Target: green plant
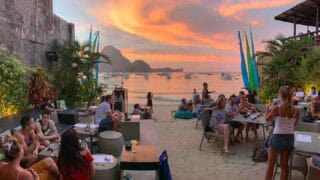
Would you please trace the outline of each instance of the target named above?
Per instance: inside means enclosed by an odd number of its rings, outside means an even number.
[[[14,114],[19,111],[22,111],[30,108],[30,105],[25,97],[28,91],[28,78],[30,74],[30,70],[17,59],[16,55],[3,46],[0,46],[0,116],[6,116]]]
[[[57,98],[57,94],[54,92],[53,91],[47,77],[46,77],[45,73],[43,69],[36,69],[32,74],[30,78],[28,94],[28,99],[30,104],[34,106],[32,107],[39,108],[44,102],[44,98],[48,98],[52,100],[54,100]]]
[[[94,79],[93,70],[97,62],[100,57],[104,57],[103,60],[100,60],[100,63],[110,63],[110,59],[97,52],[91,52],[88,44],[80,45],[80,43],[76,41],[74,42],[67,42],[62,44],[55,41],[52,45],[52,50],[56,52],[58,56],[58,63],[56,67],[51,66],[50,70],[53,75],[53,84],[56,91],[60,94],[59,98],[64,99],[69,106],[82,106],[86,104],[92,97],[98,97],[101,93],[101,88],[95,86],[97,81]]]
[[[260,94],[260,98],[264,98],[270,100],[270,96],[276,97],[277,91],[280,87],[285,85],[294,86],[304,84],[305,80],[301,76],[300,70],[302,67],[302,62],[304,57],[307,56],[312,49],[313,42],[310,38],[306,38],[299,40],[288,40],[282,36],[278,36],[273,40],[265,41],[266,45],[266,50],[262,52],[256,52],[256,57],[264,59],[266,56],[272,60],[264,66],[263,73],[264,79]],[[307,69],[308,71],[311,69]]]

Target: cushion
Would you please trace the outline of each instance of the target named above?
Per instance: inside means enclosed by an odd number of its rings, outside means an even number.
[[[195,118],[195,114],[191,112],[183,111],[178,111],[176,112],[174,117],[180,119],[191,119]]]

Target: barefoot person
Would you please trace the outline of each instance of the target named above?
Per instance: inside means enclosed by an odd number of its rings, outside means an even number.
[[[279,89],[279,96],[282,103],[279,105],[273,105],[267,112],[266,120],[274,122],[275,126],[273,134],[270,140],[270,146],[268,154],[268,163],[266,172],[265,176],[265,180],[271,180],[273,175],[274,166],[277,161],[277,156],[280,155],[281,159],[280,163],[281,171],[281,180],[286,180],[288,177],[288,162],[290,154],[294,147],[294,129],[298,121],[299,115],[299,111],[295,108],[294,108],[292,96],[292,92],[290,88],[286,86],[284,86]]]
[[[4,141],[0,143],[1,147],[3,153],[4,152],[7,162],[0,162],[0,179],[13,180],[52,180],[59,179],[59,172],[57,167],[54,161],[50,158],[46,158],[38,162],[27,169],[21,168],[20,164],[24,156],[24,149],[23,147],[14,136],[10,137],[6,137]]]
[[[217,100],[217,104],[216,107],[213,108],[212,117],[210,121],[210,125],[209,126],[213,127],[214,130],[217,135],[219,133],[224,135],[224,146],[222,150],[222,153],[229,154],[235,154],[230,152],[228,147],[230,135],[229,125],[225,121],[225,109],[226,99],[224,95],[220,95]]]
[[[50,145],[50,142],[56,140],[58,140],[60,136],[53,121],[52,119],[51,121],[51,112],[46,110],[44,111],[43,111],[41,119],[39,122],[36,122],[36,126],[35,131],[40,141],[40,144],[46,146]]]
[[[22,129],[19,131],[14,133],[18,141],[22,146],[24,151],[24,156],[22,160],[22,163],[27,167],[31,166],[32,164],[36,162],[37,158],[37,155],[39,150],[44,148],[45,147],[41,146],[36,136],[35,131],[35,124],[34,119],[29,115],[25,115],[27,116],[22,117],[21,122]]]

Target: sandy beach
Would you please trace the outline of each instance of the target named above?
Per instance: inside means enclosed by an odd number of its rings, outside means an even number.
[[[235,152],[237,155],[227,156],[222,156],[220,151],[223,141],[222,139],[215,142],[204,142],[202,151],[199,151],[199,146],[202,133],[201,123],[196,130],[195,128],[196,120],[173,120],[171,117],[171,111],[176,109],[176,106],[172,105],[154,105],[154,114],[157,120],[156,125],[157,133],[159,137],[161,149],[166,149],[168,153],[170,166],[173,177],[174,180],[260,180],[264,179],[264,176],[266,163],[255,163],[251,160],[252,150],[254,144],[253,142],[247,143],[243,142],[243,143],[230,146],[231,151]],[[304,179],[299,172],[294,171],[292,173],[292,180]],[[259,132],[260,137],[262,137],[262,131],[260,127]],[[280,170],[278,170],[278,174],[276,179],[279,179],[279,174]]]

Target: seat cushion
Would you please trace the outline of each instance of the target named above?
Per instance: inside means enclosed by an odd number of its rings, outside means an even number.
[[[190,112],[181,111],[177,111],[175,114],[175,118],[180,119],[190,119],[195,118],[195,117],[194,113]]]

